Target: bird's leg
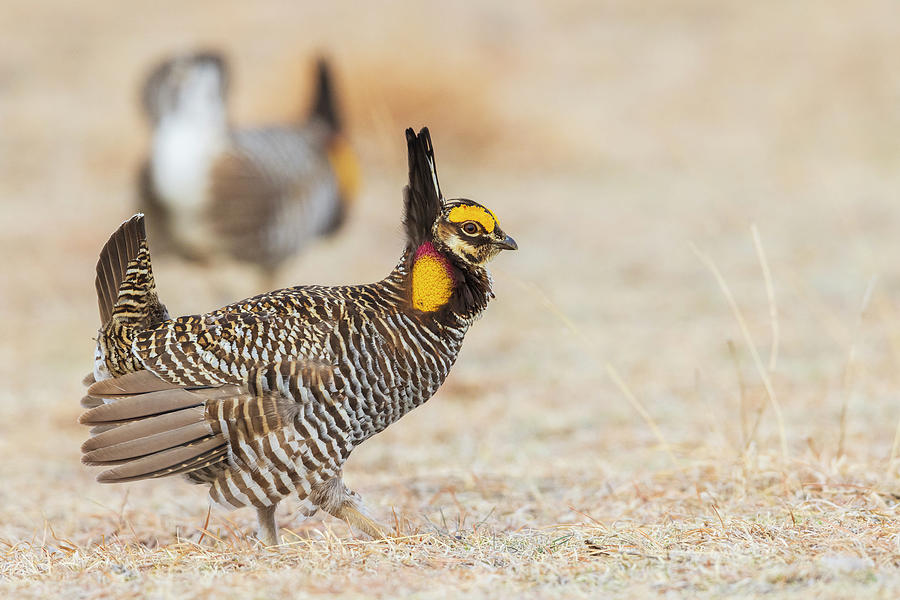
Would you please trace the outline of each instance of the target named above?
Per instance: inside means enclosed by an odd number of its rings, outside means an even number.
[[[356,502],[348,499],[342,503],[336,512],[332,513],[334,516],[344,521],[349,525],[365,533],[374,539],[384,539],[388,537],[389,530],[386,526],[379,523],[364,514],[360,509]]]
[[[314,490],[311,498],[314,503],[329,514],[344,521],[349,525],[365,533],[374,539],[383,539],[388,537],[390,529],[367,516],[363,511],[360,496],[347,488],[339,477],[334,477],[318,485]]]
[[[280,544],[278,529],[275,520],[275,516],[277,503],[267,507],[257,508],[257,515],[259,527],[257,537],[264,544],[268,546],[274,546]]]

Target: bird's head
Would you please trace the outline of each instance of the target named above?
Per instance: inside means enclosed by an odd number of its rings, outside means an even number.
[[[407,236],[407,254],[410,258],[410,298],[412,307],[422,312],[443,315],[451,314],[468,319],[475,318],[486,306],[492,296],[491,281],[484,267],[500,250],[517,250],[517,243],[501,229],[494,213],[479,203],[465,199],[445,200],[441,194],[430,135],[426,127],[417,134],[411,128],[406,131],[409,161],[409,182],[404,191],[405,211],[404,220]]]
[[[405,225],[410,246],[414,249],[427,242],[431,242],[436,249],[454,259],[458,266],[482,267],[502,250],[516,250],[518,246],[514,239],[502,230],[496,216],[490,209],[475,201],[466,199],[444,199],[440,191],[431,139],[427,128],[423,128],[417,136],[412,129],[407,129],[410,175],[410,182],[405,191]]]
[[[477,266],[483,266],[493,258],[502,250],[517,250],[517,244],[514,239],[505,233],[500,227],[495,214],[491,210],[476,202],[466,199],[453,199],[444,202],[440,213],[433,227],[433,236],[436,246],[444,248],[466,264]]]
[[[221,120],[225,118],[225,101],[228,83],[228,73],[224,58],[220,54],[213,52],[198,52],[176,56],[164,61],[153,70],[146,80],[142,95],[144,108],[152,124],[157,124],[164,116],[176,113],[192,119],[212,119]]]

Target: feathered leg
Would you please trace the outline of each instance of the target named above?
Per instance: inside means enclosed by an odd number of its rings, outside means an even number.
[[[257,508],[257,515],[259,528],[257,536],[259,540],[268,546],[275,546],[280,544],[280,539],[275,519],[277,503],[269,507]]]
[[[316,505],[329,514],[344,521],[349,525],[365,533],[375,539],[383,539],[388,537],[390,531],[388,527],[377,522],[363,513],[360,495],[351,491],[345,486],[340,477],[334,477],[316,487],[311,498]]]
[[[349,525],[365,533],[374,539],[384,539],[388,537],[389,528],[375,521],[364,514],[360,509],[356,502],[347,499],[332,515],[344,521]]]

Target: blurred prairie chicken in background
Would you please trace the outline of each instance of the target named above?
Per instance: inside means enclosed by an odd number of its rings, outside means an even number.
[[[226,103],[228,76],[224,59],[216,53],[201,52],[168,59],[152,71],[143,89],[143,105],[152,126],[151,153],[139,171],[140,208],[145,214],[155,251],[171,251],[185,258],[205,262],[223,257],[258,266],[266,289],[271,289],[278,267],[316,237],[330,234],[340,226],[357,191],[359,175],[357,161],[344,136],[329,68],[324,60],[318,61],[316,88],[312,106],[304,122],[247,129],[231,128]]]
[[[113,483],[181,474],[194,483],[208,484],[211,498],[226,507],[255,506],[262,540],[269,544],[279,541],[274,516],[278,502],[296,493],[305,516],[321,509],[376,538],[388,531],[363,513],[359,497],[342,483],[342,466],[354,448],[430,398],[442,384],[457,356],[467,330],[493,297],[486,263],[503,249],[517,249],[516,242],[502,231],[493,212],[470,199],[445,200],[440,191],[429,132],[407,131],[409,183],[404,191],[406,246],[394,271],[377,283],[348,286],[299,286],[271,292],[204,314],[171,319],[157,297],[142,216],[137,214],[115,232],[100,253],[96,282],[102,326],[98,338],[81,424],[93,426],[92,435],[82,446],[84,464],[110,466],[97,477],[100,482]]]

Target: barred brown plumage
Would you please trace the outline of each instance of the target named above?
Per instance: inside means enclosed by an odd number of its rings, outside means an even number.
[[[324,60],[319,60],[316,95],[306,122],[239,130],[229,125],[226,104],[227,76],[224,58],[215,53],[203,52],[178,56],[161,64],[149,76],[143,92],[144,106],[153,127],[152,152],[139,171],[140,208],[146,213],[155,251],[172,251],[186,258],[205,262],[225,258],[256,265],[264,275],[267,289],[279,266],[316,237],[334,232],[342,223],[357,187],[358,173],[355,157],[346,141],[333,94],[330,70]]]
[[[296,495],[305,515],[322,509],[377,538],[387,531],[362,512],[359,497],[342,483],[340,470],[354,448],[430,398],[448,376],[468,329],[492,297],[491,280],[483,265],[502,249],[516,249],[516,243],[501,230],[492,212],[468,199],[445,200],[440,193],[429,132],[408,130],[410,178],[404,194],[407,243],[399,263],[385,279],[371,284],[348,286],[297,286],[257,296],[208,313],[170,319],[157,299],[141,214],[131,218],[115,232],[101,254],[97,274],[102,323],[82,423],[95,427],[82,448],[84,463],[110,467],[97,478],[102,482],[121,482],[183,473],[191,482],[209,484],[211,499],[229,508],[256,507],[263,539],[269,544],[277,541],[273,510],[280,500]]]

